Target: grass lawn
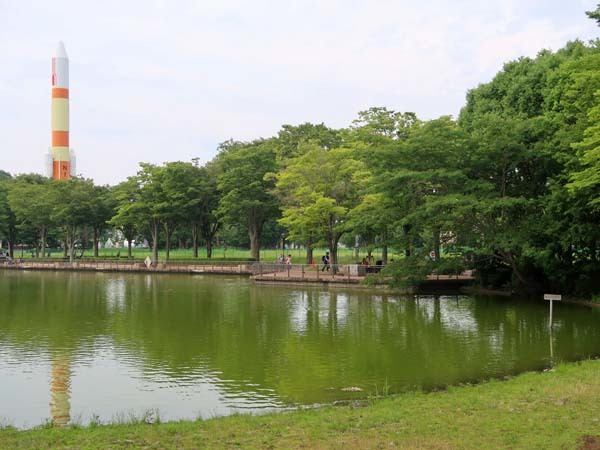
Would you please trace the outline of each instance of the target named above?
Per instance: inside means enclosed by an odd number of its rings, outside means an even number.
[[[548,372],[526,373],[504,381],[495,380],[472,386],[451,387],[446,390],[431,393],[413,392],[394,397],[366,402],[366,406],[327,407],[259,416],[234,416],[203,421],[151,424],[102,425],[56,429],[48,426],[26,431],[18,431],[10,428],[0,429],[0,448],[241,448],[245,449],[286,448],[361,449],[382,448],[435,449],[546,449],[600,448],[600,360],[560,365]]]
[[[180,260],[201,261],[212,261],[216,262],[221,260],[236,261],[247,261],[250,257],[250,252],[248,249],[234,248],[229,247],[225,248],[221,246],[213,248],[213,252],[212,259],[209,260],[205,258],[206,253],[204,248],[199,248],[199,256],[198,260],[193,258],[193,251],[190,249],[173,249],[170,253],[170,259],[176,261]],[[359,261],[366,256],[366,252],[362,251],[357,259],[353,256],[353,249],[341,248],[338,251],[339,264],[347,264]],[[104,248],[99,250],[99,258],[114,258],[119,257],[124,259],[127,255],[127,248],[118,248],[108,249]],[[282,253],[280,249],[261,249],[260,253],[261,261],[266,263],[273,262],[277,262],[278,256]],[[305,263],[306,249],[286,249],[284,252],[286,256],[291,253],[294,264],[301,264]],[[147,256],[153,255],[151,249],[143,248],[133,248],[132,253],[134,258],[142,260]],[[316,264],[321,263],[321,258],[325,253],[326,249],[314,249],[314,259]],[[51,251],[51,258],[63,259],[63,252],[55,249]],[[91,258],[93,254],[93,249],[87,249],[84,253],[84,257]],[[165,261],[165,250],[159,250],[159,260]],[[375,260],[380,259],[382,253],[378,250],[373,253]],[[31,257],[31,251],[25,251],[23,255],[24,260]],[[389,258],[399,258],[399,255],[395,254],[394,255],[390,249]],[[20,252],[16,252],[15,257],[21,257]],[[80,254],[80,250],[76,250],[76,255]]]

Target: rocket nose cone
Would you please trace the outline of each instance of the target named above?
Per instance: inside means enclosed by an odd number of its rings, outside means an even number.
[[[63,41],[59,41],[56,51],[55,56],[57,58],[63,58],[68,59],[68,58]]]

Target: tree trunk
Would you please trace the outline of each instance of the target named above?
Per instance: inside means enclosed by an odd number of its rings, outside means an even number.
[[[219,228],[219,224],[220,223],[216,222],[212,224],[212,226],[210,222],[204,222],[200,229],[203,236],[206,242],[206,248],[207,258],[211,258],[212,254],[213,240]]]
[[[209,258],[209,260],[212,256],[212,239],[207,239],[206,242],[206,250],[207,258]]]
[[[41,237],[42,257],[45,257],[46,248],[47,230],[45,226],[42,226],[42,227],[40,231]]]
[[[99,231],[97,227],[93,227],[93,253],[95,258],[98,258],[99,256],[98,241],[99,243]],[[129,240],[128,243],[130,244]]]
[[[165,226],[165,236],[166,256],[166,261],[169,261],[170,255],[170,248],[171,234],[171,230],[169,226]]]
[[[131,259],[132,257],[132,241],[135,239],[136,231],[135,227],[129,225],[121,228],[121,230],[123,233],[128,242],[128,258]]]
[[[153,248],[152,265],[155,266],[158,264],[158,245],[159,229],[160,223],[158,219],[153,219],[150,224],[150,228],[151,236],[153,242],[152,244]]]
[[[313,262],[314,255],[313,250],[313,245],[312,238],[309,238],[306,243],[306,264],[312,264]]]
[[[328,239],[330,256],[330,262],[332,265],[332,270],[336,271],[335,268],[338,263],[338,243],[340,238],[342,234],[332,233]]]
[[[248,231],[250,240],[250,257],[256,261],[260,261],[260,246],[259,241],[260,235],[258,229],[258,227],[254,226],[250,226]]]
[[[335,264],[336,266],[338,260],[337,257],[337,247],[331,240],[329,246],[330,258],[330,262],[332,266],[332,270],[336,271],[335,270]]]
[[[12,214],[10,219],[9,217],[8,230],[8,243],[9,255],[13,260],[14,258],[14,248],[16,241],[16,227],[12,219]]]
[[[67,238],[69,249],[69,260],[71,264],[74,262],[74,237],[75,231],[74,227],[67,231]]]
[[[387,227],[384,227],[384,228],[381,235],[382,245],[382,258],[381,258],[384,265],[387,265],[388,261],[388,244],[387,246],[388,238],[388,232]]]
[[[198,238],[199,224],[195,223],[192,226],[192,231],[193,251],[193,256],[194,258],[198,258]]]

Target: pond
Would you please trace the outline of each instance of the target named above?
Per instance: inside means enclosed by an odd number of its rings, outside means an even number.
[[[240,412],[257,412],[365,398],[384,391],[392,393],[418,388],[429,389],[547,367],[555,362],[600,355],[600,310],[581,306],[555,303],[553,332],[548,328],[548,303],[512,299],[465,296],[410,296],[384,295],[361,290],[255,285],[245,277],[196,275],[165,275],[0,271],[0,424],[28,428],[53,420],[56,424],[117,421],[151,414],[163,420],[206,418]]]

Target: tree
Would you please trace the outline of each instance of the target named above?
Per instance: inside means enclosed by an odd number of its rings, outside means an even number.
[[[161,206],[162,204],[161,219],[165,233],[166,247],[166,259],[169,260],[172,234],[177,227],[189,219],[189,215],[192,205],[198,201],[194,187],[194,183],[199,174],[198,169],[192,163],[178,162],[168,162],[161,169]]]
[[[110,219],[112,218],[115,212],[116,200],[111,190],[108,186],[91,186],[90,193],[93,204],[92,213],[88,220],[88,224],[92,227],[93,235],[93,249],[94,257],[98,257],[99,253],[98,249],[98,245],[101,233],[108,227]]]
[[[399,112],[387,109],[386,107],[373,107],[358,113],[359,117],[352,122],[351,133],[364,142],[372,144],[378,144],[385,143],[390,140],[395,140],[402,139],[408,136],[410,129],[418,125],[419,121],[415,113],[411,112]]]
[[[7,240],[9,249],[10,256],[12,257],[12,250],[13,246],[11,236],[11,221],[14,221],[14,214],[10,208],[7,197],[8,191],[8,181],[12,179],[12,176],[7,172],[0,170],[0,240]]]
[[[140,168],[135,179],[139,188],[136,192],[136,197],[134,201],[130,203],[121,204],[118,209],[124,209],[126,214],[131,214],[137,219],[136,222],[145,225],[150,233],[152,242],[152,263],[155,267],[158,262],[158,243],[160,230],[165,214],[169,214],[169,205],[165,197],[163,189],[163,168],[158,166],[146,163],[140,163]]]
[[[115,207],[114,214],[109,223],[114,226],[123,233],[123,235],[128,242],[128,258],[132,258],[132,244],[138,233],[138,226],[141,219],[137,213],[137,209],[134,204],[140,196],[138,182],[136,177],[130,177],[125,181],[120,183],[111,190],[115,200]]]
[[[36,175],[24,175],[16,178],[8,187],[8,193],[7,198],[10,209],[14,214],[16,222],[21,228],[26,227],[31,227],[35,229],[37,233],[37,239],[36,252],[39,256],[40,247],[43,258],[46,252],[46,243],[49,230],[53,223],[52,214],[54,210],[56,197],[54,193],[54,186],[49,179]]]
[[[323,240],[328,246],[333,264],[337,264],[337,249],[340,238],[347,229],[346,221],[349,210],[357,204],[360,183],[365,179],[367,174],[363,164],[353,158],[354,150],[347,148],[324,150],[313,144],[304,144],[310,147],[299,156],[290,160],[288,166],[276,175],[276,191],[283,204],[283,215],[280,221],[290,232],[290,237],[311,241]]]
[[[10,208],[8,201],[7,195],[8,189],[6,181],[0,181],[0,240],[8,240],[9,246],[9,252],[11,247],[10,231],[10,227],[11,215],[14,214]]]
[[[93,194],[94,186],[92,181],[74,177],[68,180],[52,181],[51,183],[52,187],[53,205],[51,216],[54,223],[63,228],[66,239],[66,245],[70,262],[72,263],[74,259],[74,249],[78,231],[89,222],[89,218],[93,216],[95,207]]]
[[[591,125],[584,131],[584,138],[581,142],[573,144],[573,148],[577,150],[580,164],[580,169],[572,172],[570,175],[570,182],[567,186],[572,192],[584,194],[587,198],[588,204],[593,207],[600,209],[600,105],[592,108],[589,112],[589,121]],[[598,91],[598,98],[600,98],[600,91]]]
[[[231,224],[242,224],[247,231],[250,241],[250,247],[251,259],[260,260],[260,240],[263,226],[268,219],[278,215],[278,202],[271,192],[274,186],[274,180],[265,178],[265,174],[275,172],[277,168],[273,143],[265,140],[258,140],[250,143],[230,142],[221,145],[221,149],[216,162],[219,166],[218,188],[223,194],[220,200],[218,211],[218,216],[224,221]]]
[[[378,243],[382,245],[382,262],[387,265],[388,256],[387,252],[389,235],[390,231],[393,227],[396,219],[393,206],[391,199],[381,192],[363,194],[360,203],[354,208],[349,211],[347,226],[355,235],[359,235],[364,241],[367,247],[368,257],[370,261],[373,248]]]
[[[136,176],[128,178],[127,182],[119,186],[117,190],[117,197],[119,201],[116,214],[111,220],[112,223],[117,224],[121,227],[127,227],[131,229],[133,224],[137,225],[139,230],[146,228],[150,234],[152,243],[152,263],[155,267],[158,262],[158,248],[161,226],[166,215],[170,214],[170,206],[164,192],[163,181],[164,168],[159,166],[146,163],[140,163],[140,169]]]
[[[585,154],[593,149],[593,108],[598,104],[595,94],[600,88],[600,48],[597,41],[588,45],[575,40],[556,52],[542,51],[535,59],[523,58],[506,64],[503,70],[491,81],[469,92],[467,104],[462,110],[459,122],[479,145],[474,147],[466,172],[470,179],[489,186],[475,196],[470,209],[463,215],[476,221],[473,245],[482,258],[492,258],[509,267],[521,286],[540,287],[549,280],[559,283],[565,288],[573,282],[564,282],[569,278],[583,281],[597,274],[597,254],[598,238],[592,225],[595,216],[588,203],[593,197],[593,168]],[[583,134],[587,127],[590,140],[586,142]],[[556,274],[569,274],[566,278]],[[566,189],[571,189],[571,199]]]
[[[600,4],[598,4],[596,9],[592,11],[586,11],[586,15],[591,19],[597,20],[596,21],[597,23],[600,27]]]
[[[219,203],[219,193],[217,187],[217,174],[216,169],[212,163],[204,167],[194,168],[196,172],[189,185],[189,200],[186,215],[191,224],[192,228],[193,249],[194,257],[198,258],[198,246],[199,236],[204,239],[206,247],[206,254],[207,258],[212,258],[212,246],[214,238],[220,226],[220,222],[216,214]]]
[[[295,126],[284,124],[278,134],[277,139],[274,140],[276,151],[277,159],[281,166],[285,166],[287,160],[301,155],[302,149],[301,145],[311,142],[326,150],[339,147],[342,143],[342,138],[339,130],[329,128],[324,124],[313,124],[308,122]]]

